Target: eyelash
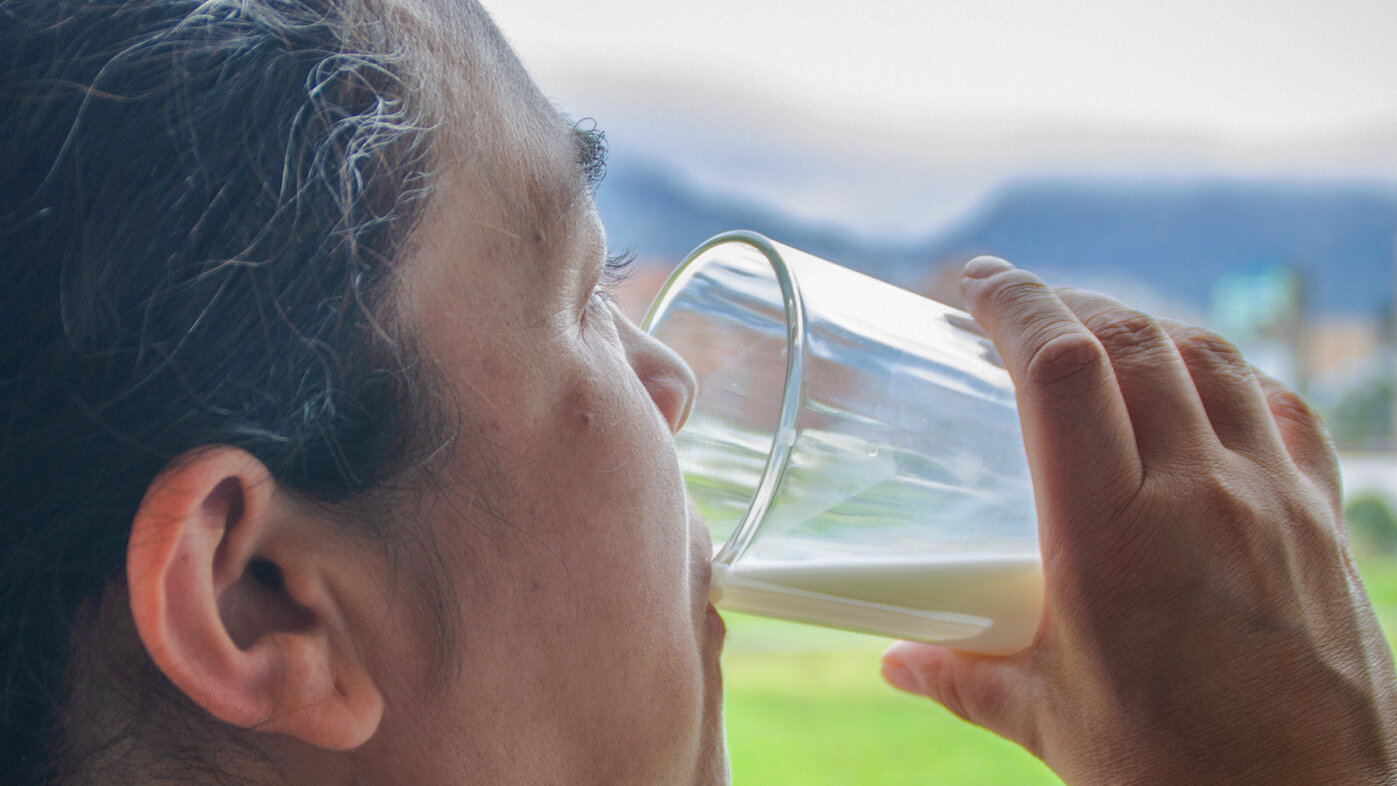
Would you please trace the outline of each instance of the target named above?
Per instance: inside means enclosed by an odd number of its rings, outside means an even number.
[[[593,300],[603,303],[615,302],[617,289],[634,275],[636,265],[637,253],[633,250],[627,250],[617,254],[608,256],[604,264],[600,278],[593,292]]]

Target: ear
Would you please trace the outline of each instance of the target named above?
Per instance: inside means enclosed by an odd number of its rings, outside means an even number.
[[[236,726],[283,733],[324,749],[346,750],[364,743],[376,731],[383,708],[382,696],[358,656],[348,613],[333,590],[337,549],[324,548],[334,530],[312,510],[298,504],[280,488],[263,464],[241,449],[215,446],[192,451],[173,462],[149,487],[135,518],[126,555],[128,588],[136,628],[153,661],[175,685],[213,716]]]

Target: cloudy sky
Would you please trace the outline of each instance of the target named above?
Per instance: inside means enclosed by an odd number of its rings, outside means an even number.
[[[1345,129],[1397,125],[1397,3],[1390,0],[969,0],[884,0],[874,3],[827,0],[515,0],[490,6],[498,23],[542,81],[570,88],[579,79],[607,80],[623,73],[774,91],[817,111],[855,112],[902,122],[935,122],[948,118],[1013,116],[1027,113],[1069,121],[1133,126],[1142,124],[1250,138],[1285,140]]]
[[[780,205],[792,212],[881,231],[922,232],[965,215],[1006,179],[1041,174],[1205,174],[1359,176],[1397,182],[1397,0],[884,0],[878,3],[813,0],[514,0],[489,8],[547,94],[575,116],[593,115],[611,135],[613,151],[649,154],[659,139],[666,147],[659,155],[688,166],[690,179]]]

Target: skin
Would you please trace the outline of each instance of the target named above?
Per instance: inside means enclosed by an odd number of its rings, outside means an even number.
[[[457,33],[472,47],[446,76],[449,126],[440,155],[442,177],[399,278],[394,313],[418,339],[463,427],[450,454],[396,511],[414,537],[429,543],[437,582],[417,582],[368,544],[355,543],[329,512],[295,502],[252,456],[216,446],[188,456],[154,484],[133,531],[129,573],[133,615],[151,658],[200,708],[242,729],[275,762],[267,769],[294,782],[593,784],[720,784],[728,780],[722,733],[719,657],[725,630],[707,600],[711,546],[705,526],[690,517],[672,441],[695,394],[693,375],[676,356],[625,319],[601,291],[606,241],[581,169],[572,124],[544,100],[492,27]],[[285,587],[257,580],[257,560],[276,564]],[[456,635],[446,652],[435,614],[443,608]]]
[[[708,535],[688,514],[672,441],[692,402],[694,379],[679,359],[633,327],[598,295],[605,240],[578,167],[570,126],[543,99],[487,20],[444,33],[446,114],[441,183],[402,269],[393,313],[415,331],[463,428],[452,451],[394,512],[419,548],[406,567],[354,536],[342,513],[288,494],[252,456],[215,445],[183,457],[153,483],[133,526],[125,590],[140,647],[213,730],[199,741],[238,783],[716,784],[728,781],[721,729],[721,621],[706,602]],[[1048,600],[1036,644],[1012,658],[988,658],[903,642],[885,655],[885,678],[1027,747],[1071,783],[1363,783],[1392,779],[1395,676],[1344,541],[1335,457],[1316,418],[1293,394],[1256,375],[1223,340],[1186,327],[1163,324],[1091,293],[1054,291],[999,260],[977,260],[966,270],[965,297],[1015,378],[1039,508]],[[443,643],[440,613],[457,635]],[[256,749],[255,764],[227,754]],[[155,767],[129,780],[155,783]]]
[[[1390,654],[1362,587],[1345,537],[1336,456],[1316,416],[1299,397],[1253,370],[1227,341],[1200,329],[1158,321],[1092,292],[1048,289],[1033,275],[986,257],[969,264],[963,286],[969,308],[995,341],[1015,382],[1037,497],[1047,593],[1045,615],[1035,645],[1011,658],[987,658],[904,641],[885,654],[884,675],[894,686],[938,700],[958,715],[1024,745],[1070,783],[1388,783],[1393,779],[1397,697]]]
[[[460,681],[448,686],[433,682],[403,687],[435,711],[411,718],[391,735],[420,741],[396,769],[402,782],[435,783],[469,772],[481,782],[596,783],[716,783],[724,780],[718,663],[722,627],[706,600],[710,546],[705,528],[689,519],[671,437],[687,416],[694,390],[693,376],[676,356],[633,326],[598,291],[605,254],[604,234],[588,193],[582,188],[570,123],[547,106],[519,70],[504,86],[495,114],[474,110],[478,139],[507,140],[533,157],[516,163],[505,152],[462,141],[422,231],[421,253],[404,275],[402,307],[473,424],[447,477],[448,490],[420,513],[452,575],[465,577],[458,602],[465,612]],[[412,636],[386,663],[420,663],[431,642]],[[462,761],[450,762],[462,739],[492,741]]]

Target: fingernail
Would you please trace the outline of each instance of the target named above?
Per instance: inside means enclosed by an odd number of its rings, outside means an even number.
[[[923,693],[920,681],[913,672],[904,665],[896,661],[888,660],[883,662],[882,673],[885,680],[894,687],[900,690],[920,695]]]
[[[965,278],[977,279],[986,278],[997,273],[1013,269],[1013,265],[1002,259],[991,256],[980,256],[971,260],[964,269],[962,275]]]

